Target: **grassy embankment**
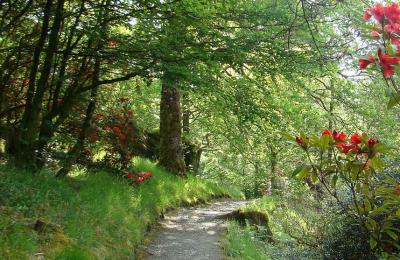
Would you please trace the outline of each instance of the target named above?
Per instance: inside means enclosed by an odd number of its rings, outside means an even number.
[[[203,202],[215,197],[229,196],[234,197],[240,196],[239,192],[234,192],[230,189],[225,189],[213,183],[193,177],[181,179],[157,167],[151,162],[144,160],[136,160],[134,164],[137,171],[149,171],[153,172],[153,177],[140,185],[136,187],[129,186],[124,179],[113,176],[105,172],[86,173],[76,171],[75,176],[62,180],[53,177],[52,173],[44,171],[34,176],[30,173],[19,171],[5,167],[0,167],[0,259],[27,259],[42,255],[47,259],[122,259],[134,257],[143,241],[148,227],[157,221],[162,211],[182,205]]]
[[[318,240],[318,227],[314,228],[313,224],[319,216],[309,208],[305,207],[301,200],[296,200],[292,201],[281,197],[266,197],[255,200],[242,208],[241,211],[258,212],[268,215],[269,221],[269,226],[272,230],[274,243],[266,242],[251,226],[241,227],[236,221],[230,221],[228,225],[225,248],[227,257],[231,259],[248,259],[254,260],[277,259],[319,259],[318,251],[310,250],[310,246],[304,246],[303,242],[305,243]]]

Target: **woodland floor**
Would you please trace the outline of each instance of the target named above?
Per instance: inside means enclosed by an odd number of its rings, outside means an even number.
[[[143,259],[150,260],[156,259],[171,260],[189,259],[194,260],[213,259],[218,260],[224,258],[224,254],[221,241],[221,236],[224,226],[224,220],[220,218],[222,216],[233,211],[248,202],[244,201],[235,201],[226,199],[217,201],[207,205],[185,208],[178,211],[167,214],[161,224],[161,229],[152,242],[146,249],[146,255]]]

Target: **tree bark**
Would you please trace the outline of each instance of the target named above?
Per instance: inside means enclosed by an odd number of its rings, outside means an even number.
[[[183,93],[182,97],[183,117],[183,132],[185,133],[189,133],[190,131],[190,111],[189,106],[188,93]]]
[[[54,20],[49,38],[48,46],[46,51],[46,55],[38,82],[35,91],[33,85],[34,85],[38,66],[34,66],[30,78],[27,103],[21,124],[21,133],[17,142],[16,159],[18,166],[36,168],[36,160],[35,147],[37,138],[40,114],[43,98],[45,93],[53,62],[53,58],[58,46],[59,38],[59,32],[63,18],[64,0],[58,0],[57,2]],[[39,56],[43,46],[40,45]],[[39,45],[44,42],[39,41]]]
[[[271,154],[270,161],[270,171],[269,175],[267,179],[268,185],[268,195],[270,195],[270,197],[273,193],[273,190],[276,184],[275,183],[276,175],[277,157],[277,153],[274,149],[273,147],[270,147]]]
[[[178,81],[177,77],[168,72],[165,72],[162,84],[162,88],[160,110],[160,165],[164,167],[168,170],[178,175],[182,176],[186,176],[186,168],[184,160],[182,144],[182,119],[180,103],[180,91],[178,85]]]

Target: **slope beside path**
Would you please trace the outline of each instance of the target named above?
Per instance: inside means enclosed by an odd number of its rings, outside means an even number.
[[[150,260],[155,260],[159,259],[168,260],[204,260],[209,259],[216,260],[223,259],[224,255],[221,243],[221,238],[224,222],[220,217],[233,211],[248,202],[244,201],[235,201],[226,199],[217,201],[207,205],[184,208],[166,215],[164,220],[161,223],[161,229],[159,233],[152,242],[146,249],[146,255],[143,259]]]

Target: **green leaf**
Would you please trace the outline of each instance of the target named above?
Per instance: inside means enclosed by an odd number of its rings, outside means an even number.
[[[396,94],[392,96],[391,96],[387,105],[387,108],[390,109],[399,104],[400,102],[400,98],[398,94],[396,96]]]
[[[387,88],[386,87],[385,92],[386,97],[392,97],[394,93],[393,89],[391,88]]]
[[[354,163],[350,163],[351,175],[352,180],[355,180],[360,177],[361,169],[362,165],[361,165]]]
[[[381,143],[378,143],[373,146],[373,150],[376,152],[380,152],[381,153],[394,149],[394,147],[388,146]]]
[[[304,179],[308,174],[311,171],[312,167],[310,166],[308,166],[304,168],[296,175],[296,179],[297,178],[301,180],[305,180]]]
[[[363,184],[361,187],[361,192],[366,196],[370,195],[369,194],[370,188],[369,190],[369,185],[367,184]]]
[[[371,205],[369,201],[367,200],[365,200],[364,203],[365,210],[366,212],[370,212],[371,210]]]
[[[395,55],[396,51],[397,52],[396,48],[394,48],[394,46],[390,44],[389,44],[387,48],[387,52],[388,51],[390,55]]]
[[[374,238],[370,238],[369,242],[371,249],[373,249],[377,246],[377,242]]]
[[[384,165],[383,161],[377,157],[374,157],[371,161],[371,167],[375,169],[376,170],[382,170]]]
[[[387,233],[393,240],[397,241],[398,239],[398,235],[394,233],[394,232],[390,230],[386,230],[385,233]]]
[[[377,222],[371,218],[367,218],[365,222],[365,223],[368,228],[369,229],[371,230],[376,229],[377,225]]]
[[[330,136],[326,135],[322,135],[324,136],[321,136],[319,144],[320,144],[320,147],[322,151],[324,151],[328,149],[330,140]]]
[[[312,171],[311,178],[313,183],[316,183],[318,179],[318,176],[316,171]]]
[[[356,187],[354,188],[356,188],[356,192],[359,193],[361,190],[361,185],[358,181],[358,183],[356,183]]]
[[[294,170],[293,171],[291,175],[292,177],[296,177],[297,174],[304,169],[305,165],[301,165],[299,166]]]
[[[337,183],[338,177],[338,175],[334,175],[331,180],[331,187],[334,188],[335,188]]]

